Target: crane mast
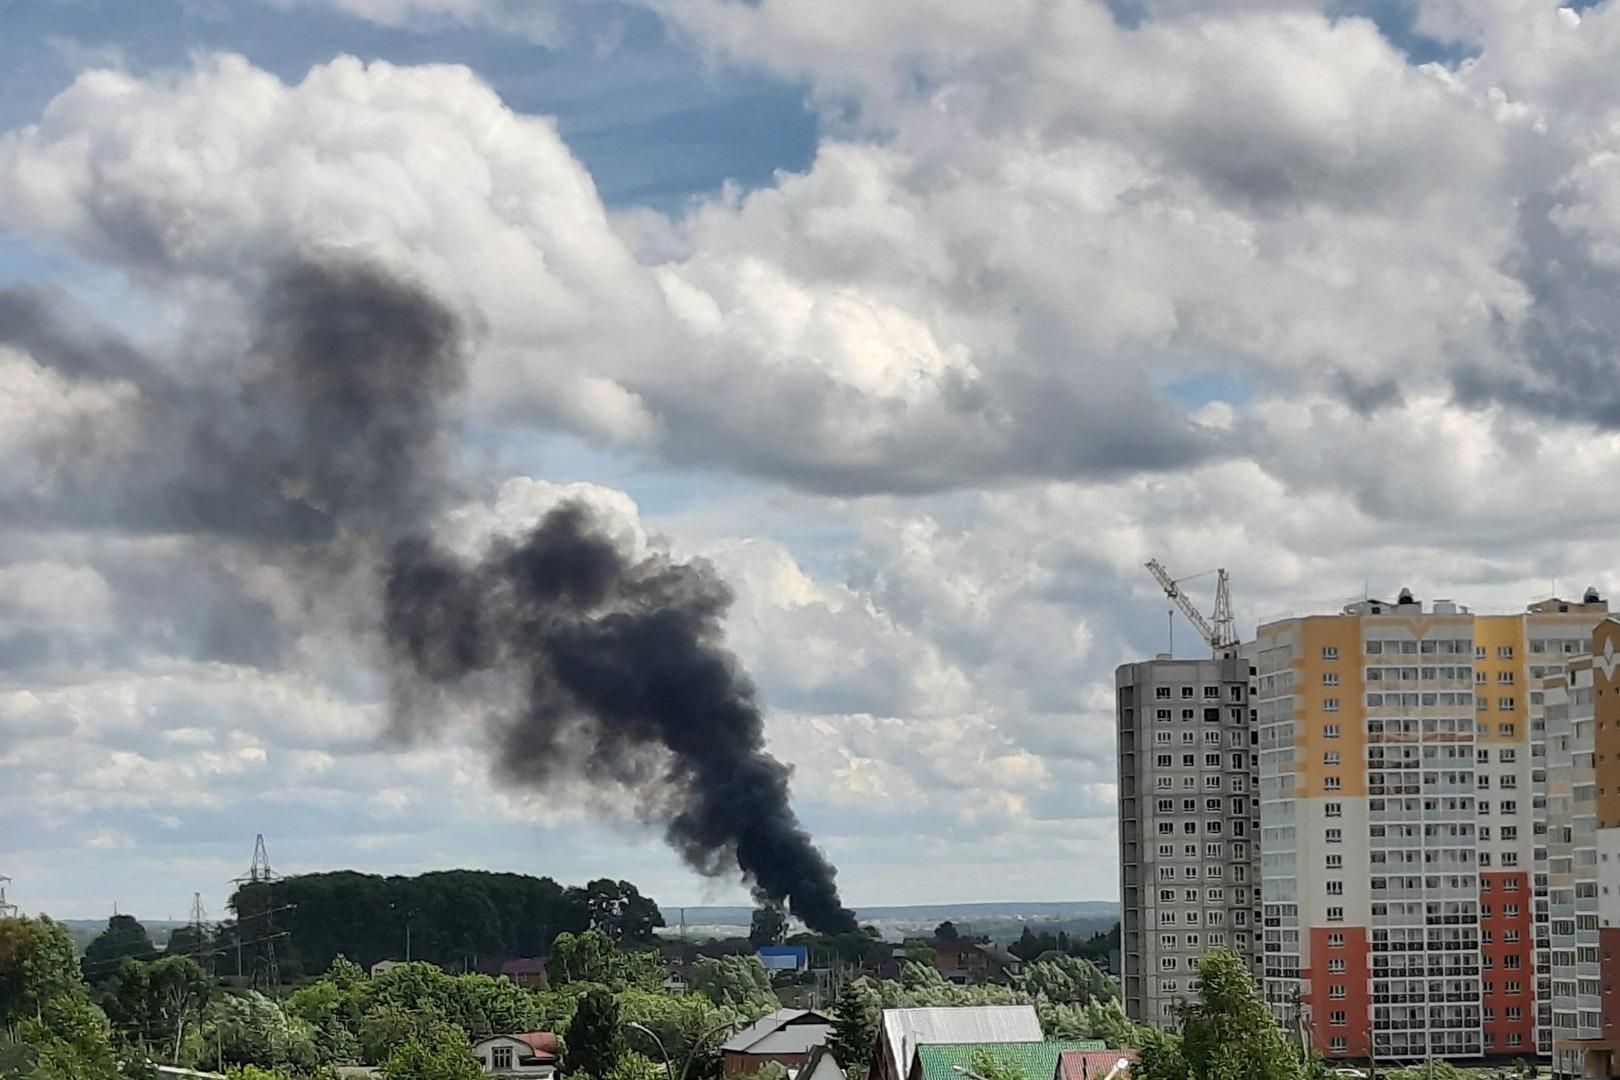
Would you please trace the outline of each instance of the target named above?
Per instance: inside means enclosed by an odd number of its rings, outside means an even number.
[[[1237,646],[1236,623],[1231,604],[1229,575],[1224,568],[1217,569],[1216,600],[1212,619],[1208,618],[1197,608],[1178,583],[1157,559],[1151,559],[1145,565],[1168,597],[1179,609],[1209,645],[1214,655],[1219,657],[1223,650]]]

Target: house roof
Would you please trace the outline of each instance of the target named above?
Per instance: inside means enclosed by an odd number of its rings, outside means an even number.
[[[559,1052],[557,1035],[551,1032],[529,1032],[525,1033],[505,1033],[489,1035],[475,1041],[474,1046],[481,1046],[487,1043],[499,1040],[514,1040],[528,1047],[529,1056],[543,1063],[556,1061]]]
[[[1056,1070],[1062,1051],[1104,1050],[1107,1044],[1098,1040],[1079,1040],[1057,1041],[1036,1040],[1014,1042],[925,1044],[916,1048],[916,1069],[909,1075],[916,1076],[918,1072],[924,1080],[959,1080],[952,1066],[971,1068],[973,1059],[980,1052],[986,1053],[999,1063],[1017,1069],[1029,1080],[1056,1080]]]
[[[779,1009],[737,1032],[723,1044],[722,1050],[735,1053],[806,1053],[815,1046],[825,1042],[830,1033],[833,1020],[824,1014],[810,1010],[798,1009]]]
[[[959,1006],[883,1010],[880,1027],[880,1038],[888,1048],[891,1059],[902,1076],[909,1074],[913,1052],[921,1045],[947,1043],[990,1043],[1035,1042],[1042,1040],[1043,1033],[1033,1005],[1011,1005],[1007,1006]],[[1030,1080],[1046,1080],[1044,1076]]]
[[[846,1074],[827,1045],[823,1044],[811,1049],[810,1056],[797,1074],[796,1080],[846,1080]]]
[[[1055,1080],[1105,1080],[1121,1058],[1135,1064],[1136,1051],[1129,1049],[1102,1049],[1098,1050],[1069,1050],[1060,1052]]]

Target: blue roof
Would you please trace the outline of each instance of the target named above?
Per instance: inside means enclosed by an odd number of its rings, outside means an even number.
[[[768,945],[757,948],[757,956],[773,956],[807,958],[808,954],[807,947],[794,945]]]

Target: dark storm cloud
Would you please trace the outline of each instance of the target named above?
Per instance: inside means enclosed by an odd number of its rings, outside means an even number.
[[[1557,198],[1545,194],[1526,198],[1519,213],[1523,255],[1515,271],[1535,300],[1523,327],[1511,332],[1503,327],[1504,348],[1522,364],[1516,371],[1464,362],[1456,366],[1453,377],[1457,400],[1470,406],[1495,403],[1563,419],[1584,420],[1607,429],[1620,428],[1620,271],[1593,263],[1581,243],[1556,224]]]

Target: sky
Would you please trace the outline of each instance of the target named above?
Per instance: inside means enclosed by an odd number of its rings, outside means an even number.
[[[1156,556],[1180,576],[1229,569],[1239,625],[1402,589],[1504,612],[1551,594],[1620,587],[1619,506],[1603,495],[1620,464],[1620,0],[1564,7],[1538,0],[890,0],[0,0],[0,871],[24,911],[183,918],[196,891],[216,914],[263,832],[275,870],[402,873],[461,866],[634,882],[665,905],[747,901],[736,874],[698,875],[666,847],[639,794],[569,778],[515,787],[477,709],[432,737],[396,738],[389,661],[378,641],[375,566],[317,583],[295,549],[232,517],[243,491],[193,486],[208,457],[182,436],[251,412],[268,284],[292,260],[363,260],[432,297],[464,332],[465,379],[444,394],[455,497],[430,524],[472,546],[520,533],[562,500],[583,499],[637,549],[708,562],[734,593],[724,632],[764,706],[768,750],[793,768],[794,805],[855,904],[1117,898],[1112,671],[1125,660],[1202,651],[1141,565]],[[1208,610],[1212,577],[1187,586]]]

